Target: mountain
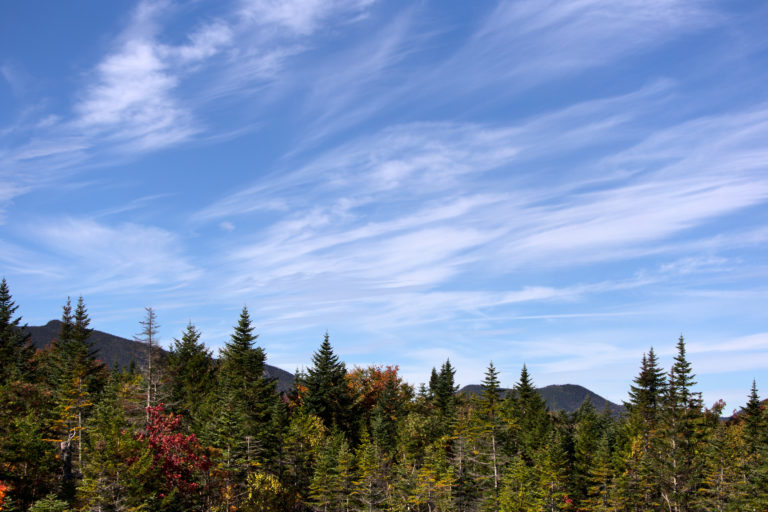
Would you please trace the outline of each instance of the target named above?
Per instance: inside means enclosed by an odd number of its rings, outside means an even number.
[[[89,340],[98,351],[96,357],[109,366],[118,365],[122,367],[128,367],[133,360],[137,366],[143,365],[146,359],[146,346],[142,343],[124,338],[100,331],[94,330],[91,334]],[[25,329],[31,336],[31,342],[35,348],[42,349],[49,345],[53,339],[57,337],[60,331],[61,325],[60,320],[53,320],[42,326],[29,326]],[[266,364],[264,372],[267,377],[276,379],[277,390],[283,392],[290,390],[293,386],[294,378],[293,374],[279,368]],[[165,355],[166,351],[161,348],[160,349]]]
[[[551,385],[536,389],[546,403],[547,407],[551,410],[563,410],[566,412],[575,412],[588,397],[598,412],[603,411],[606,405],[614,415],[623,413],[625,410],[623,406],[613,403],[607,400],[586,388],[578,385],[568,384],[562,385]],[[472,384],[463,387],[457,392],[461,394],[472,395],[482,393],[482,386],[478,384]],[[512,389],[501,389],[502,397],[512,393]]]

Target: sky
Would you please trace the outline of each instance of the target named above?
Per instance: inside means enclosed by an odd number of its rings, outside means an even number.
[[[38,326],[59,317],[66,298],[84,296],[94,328],[130,338],[140,331],[146,306],[155,309],[165,347],[192,321],[214,352],[226,342],[243,307],[247,306],[270,364],[292,371],[309,365],[327,330],[337,355],[348,365],[392,364],[414,385],[427,381],[432,368],[450,358],[459,384],[479,383],[492,360],[504,386],[513,386],[526,363],[536,385],[578,383],[615,402],[624,401],[643,354],[652,346],[668,370],[682,334],[706,405],[724,398],[727,412],[744,404],[754,378],[762,396],[768,395],[768,134],[768,3],[747,1],[667,0],[519,0],[508,2],[329,0],[266,0],[99,2],[0,2],[0,267],[25,323]]]

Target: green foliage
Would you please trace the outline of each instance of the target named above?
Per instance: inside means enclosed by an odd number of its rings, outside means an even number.
[[[169,397],[169,404],[172,409],[193,419],[201,420],[199,413],[204,403],[208,400],[215,387],[215,370],[213,358],[211,353],[200,340],[201,334],[190,322],[182,335],[181,340],[174,338],[166,363],[171,379]]]
[[[59,499],[55,494],[50,494],[44,498],[35,502],[29,509],[29,512],[72,512],[72,510],[67,502]]]
[[[305,376],[301,379],[300,384],[304,389],[302,396],[302,401],[308,412],[320,418],[328,429],[335,428],[348,434],[351,430],[352,397],[346,382],[346,367],[333,352],[327,332],[318,351],[314,353],[312,360],[313,366],[308,368]]]
[[[12,299],[6,280],[3,277],[0,281],[0,384],[13,380],[24,379],[29,377],[32,370],[32,359],[34,352],[29,343],[29,336],[22,333],[21,316],[14,317],[18,307]]]
[[[306,374],[297,376],[295,390],[286,396],[277,395],[274,382],[264,377],[265,352],[260,348],[246,307],[217,363],[191,323],[173,344],[165,365],[154,365],[151,373],[114,369],[108,373],[93,360],[88,313],[81,297],[74,308],[68,298],[62,310],[62,328],[52,348],[33,355],[20,331],[20,320],[4,279],[0,284],[0,501],[3,510],[63,511],[325,511],[495,512],[504,511],[768,511],[768,419],[754,381],[745,407],[730,420],[721,422],[722,402],[704,410],[681,336],[673,365],[666,377],[652,348],[643,357],[639,374],[631,384],[625,417],[599,414],[588,400],[573,415],[548,411],[525,364],[511,394],[502,398],[498,371],[490,362],[478,396],[456,395],[455,369],[447,359],[417,393],[398,376],[398,367],[347,368],[333,351],[327,333]],[[155,342],[156,321],[149,309],[143,336]],[[162,396],[169,398],[168,408],[185,415],[165,414],[160,406],[145,408]]]
[[[247,308],[244,307],[229,342],[225,346],[220,355],[218,377],[218,389],[212,399],[211,414],[216,427],[207,438],[216,446],[227,451],[229,460],[249,464],[259,458],[263,458],[277,447],[270,446],[270,435],[271,415],[277,398],[274,381],[264,376],[265,355],[262,348],[256,347],[254,343],[258,336],[253,333],[253,328]],[[191,349],[199,353],[200,349]]]

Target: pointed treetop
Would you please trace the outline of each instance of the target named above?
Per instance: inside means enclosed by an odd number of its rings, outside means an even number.
[[[665,391],[666,383],[665,373],[659,365],[653,347],[651,347],[647,355],[643,353],[640,372],[634,379],[629,392],[630,401],[624,405],[630,410],[636,410],[639,417],[649,421],[654,420],[661,404],[661,400]]]
[[[16,327],[20,324],[21,317],[17,317],[14,321],[12,318],[18,307],[13,301],[5,278],[0,281],[0,329],[4,329],[10,326]]]
[[[74,323],[72,313],[71,300],[68,295],[66,302],[62,308],[62,312],[61,325],[58,337],[58,343],[62,344],[66,344],[73,340],[72,339],[74,330]]]
[[[31,360],[35,350],[28,343],[30,335],[22,333],[21,317],[12,318],[18,308],[12,299],[6,280],[3,277],[0,281],[0,386],[9,378],[18,378],[27,376],[31,370],[32,364]]]
[[[759,397],[755,379],[753,379],[748,401],[746,405],[742,408],[745,422],[745,438],[748,448],[751,453],[757,452],[766,428],[765,421],[762,412],[763,408]]]
[[[672,401],[676,401],[681,405],[687,407],[693,395],[692,388],[696,383],[694,380],[695,375],[693,373],[691,364],[686,357],[685,341],[681,334],[677,344],[678,354],[675,356],[673,365],[670,371],[668,385],[668,393],[669,397]]]
[[[334,369],[340,372],[342,368],[344,374],[346,371],[344,363],[339,363],[339,358],[334,352],[329,340],[329,333],[326,331],[323,342],[317,352],[314,353],[312,358],[313,366],[314,368],[309,371],[327,371]]]
[[[73,336],[75,340],[84,344],[93,331],[89,326],[91,321],[88,314],[82,294],[78,299],[74,315],[74,321]]]
[[[501,392],[500,391],[500,382],[498,378],[498,372],[491,361],[485,374],[485,377],[482,383],[483,395],[484,400],[492,406],[499,401]]]
[[[233,334],[231,336],[231,343],[227,344],[228,348],[231,345],[240,347],[242,349],[251,349],[255,340],[259,337],[253,333],[254,329],[246,306],[243,306],[238,322],[237,326],[235,326]]]
[[[532,380],[530,376],[525,363],[524,362],[521,372],[519,380],[515,385],[515,389],[520,397],[524,393],[535,392],[535,388]]]

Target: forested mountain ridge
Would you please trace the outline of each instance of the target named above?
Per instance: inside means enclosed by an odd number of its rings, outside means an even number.
[[[110,367],[116,364],[127,369],[133,361],[139,368],[145,364],[147,355],[147,349],[143,343],[125,338],[101,331],[93,330],[90,335],[89,340],[97,352],[95,357]],[[59,320],[52,320],[41,326],[27,326],[26,330],[30,335],[30,341],[36,349],[42,349],[50,345],[52,341],[58,337],[63,323]],[[294,378],[293,374],[277,367],[264,363],[264,373],[266,377],[276,379],[277,389],[282,392],[288,392],[293,386]],[[168,354],[166,350],[158,348],[163,357]]]
[[[667,372],[660,365],[652,348],[644,354],[621,415],[598,411],[589,399],[574,412],[549,411],[525,364],[511,393],[502,393],[497,369],[489,363],[479,394],[457,393],[455,370],[449,359],[433,369],[428,383],[416,389],[401,379],[396,366],[345,367],[326,333],[307,370],[295,375],[296,388],[282,394],[264,373],[265,354],[245,307],[216,361],[202,340],[202,333],[190,323],[164,354],[157,350],[156,315],[147,307],[139,338],[150,355],[143,364],[108,368],[95,359],[93,333],[83,299],[65,302],[55,341],[41,351],[33,349],[4,279],[0,283],[0,510],[39,512],[151,511],[156,512],[453,512],[768,511],[768,415],[753,381],[746,407],[728,421],[720,420],[724,402],[705,409],[681,335],[672,367]]]
[[[625,408],[604,398],[583,386],[572,384],[565,384],[561,385],[550,385],[535,389],[537,393],[543,398],[548,409],[555,411],[560,410],[571,413],[576,411],[588,398],[597,411],[603,411],[606,407],[614,414],[619,414],[625,412]],[[483,386],[479,384],[470,384],[459,389],[458,394],[477,395],[482,394]],[[510,388],[499,388],[502,397],[507,398],[514,391]]]

